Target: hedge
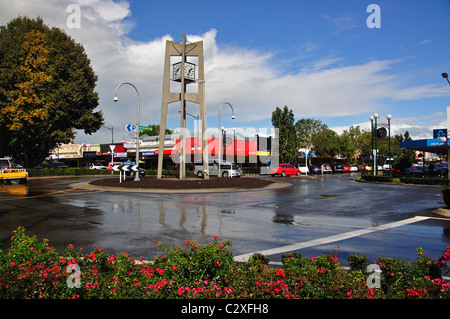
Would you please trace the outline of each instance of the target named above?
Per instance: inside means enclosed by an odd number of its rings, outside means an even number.
[[[341,265],[336,253],[310,257],[303,256],[299,253],[290,253],[282,255],[282,266],[275,268],[268,265],[268,258],[256,253],[244,264],[236,263],[230,250],[231,240],[223,242],[215,235],[209,244],[202,246],[190,240],[186,241],[184,248],[179,247],[167,248],[159,242],[154,243],[160,250],[160,255],[155,257],[153,262],[137,261],[127,253],[108,255],[99,246],[88,254],[70,244],[63,252],[58,252],[44,240],[40,241],[25,234],[25,228],[18,227],[11,238],[11,247],[6,251],[0,250],[0,299],[115,299],[119,298],[152,299],[265,299],[269,298],[286,299],[450,299],[450,285],[441,277],[441,273],[447,266],[447,261],[450,257],[450,247],[438,258],[427,257],[421,248],[417,249],[417,259],[410,262],[387,257],[379,258],[372,268],[378,269],[378,273],[368,273],[367,258],[356,254],[349,258],[351,270]],[[377,275],[378,285],[373,286],[372,277]]]
[[[450,185],[450,180],[446,178],[429,178],[409,177],[403,177],[399,178],[395,178],[401,183],[407,184],[426,185],[431,185],[446,186]],[[361,174],[361,180],[366,181],[373,182],[390,183],[394,181],[394,178],[390,176],[379,175],[375,175]]]
[[[105,169],[92,169],[82,168],[50,169],[47,168],[43,169],[26,169],[30,177],[43,176],[66,175],[111,175],[111,170]],[[180,171],[174,170],[170,170],[162,169],[162,175],[167,176],[178,176]],[[157,169],[152,169],[150,170],[146,170],[146,175],[157,175]],[[186,171],[186,175],[193,175],[193,171]],[[114,174],[119,174],[119,172],[114,172]]]

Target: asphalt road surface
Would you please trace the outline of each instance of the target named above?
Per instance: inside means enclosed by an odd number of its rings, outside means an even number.
[[[0,185],[0,242],[7,245],[14,229],[21,225],[26,228],[27,234],[49,239],[49,244],[62,252],[70,243],[88,253],[98,247],[102,247],[107,254],[126,252],[136,258],[151,259],[160,254],[153,242],[158,241],[167,247],[176,246],[182,247],[188,239],[204,245],[213,241],[213,236],[218,236],[222,240],[233,239],[232,251],[237,260],[245,260],[251,253],[259,251],[269,255],[272,262],[280,262],[282,252],[297,251],[306,256],[337,252],[344,265],[348,254],[357,253],[365,255],[373,262],[377,256],[410,259],[416,258],[416,248],[422,247],[429,257],[439,257],[450,243],[450,219],[442,218],[431,213],[436,208],[444,207],[440,188],[359,183],[355,181],[358,173],[308,177],[276,177],[271,179],[292,183],[291,187],[273,190],[260,190],[237,192],[184,194],[107,191],[99,189],[88,189],[77,187],[77,183],[105,177],[66,177],[30,179],[27,185]]]

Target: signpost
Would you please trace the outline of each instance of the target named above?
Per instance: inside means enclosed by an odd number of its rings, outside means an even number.
[[[124,163],[117,165],[115,165],[111,168],[115,171],[119,171],[119,181],[121,184],[122,180],[122,172],[123,174],[123,180],[125,180],[126,176],[126,172],[131,172],[129,171],[137,172],[138,170],[138,165],[135,163],[137,162],[122,162]]]
[[[137,125],[133,124],[126,124],[125,127],[126,131],[132,132],[136,131]],[[152,127],[146,126],[139,126],[139,130],[142,131],[152,131]]]

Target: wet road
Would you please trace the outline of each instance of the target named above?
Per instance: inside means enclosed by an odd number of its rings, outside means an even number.
[[[282,253],[292,248],[307,256],[339,251],[338,257],[345,261],[348,254],[357,253],[365,255],[372,261],[378,256],[412,259],[416,257],[415,248],[423,247],[428,256],[439,257],[450,242],[450,219],[437,218],[430,211],[444,206],[440,188],[426,187],[365,184],[355,182],[357,174],[340,174],[314,178],[278,177],[274,179],[291,183],[292,187],[275,190],[263,190],[243,192],[199,194],[167,194],[129,193],[76,188],[73,183],[101,178],[98,177],[32,178],[27,185],[6,185],[0,187],[0,242],[8,242],[13,230],[20,226],[26,227],[28,234],[49,239],[49,244],[62,251],[69,243],[90,253],[95,247],[103,247],[106,253],[115,254],[124,251],[137,258],[151,259],[159,253],[153,242],[157,240],[167,246],[183,246],[187,239],[203,244],[212,241],[212,236],[218,236],[222,240],[233,239],[232,250],[235,256],[271,249],[271,261],[279,261]]]

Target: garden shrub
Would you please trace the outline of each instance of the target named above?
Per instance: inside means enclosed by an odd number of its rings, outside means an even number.
[[[366,282],[369,275],[363,269],[367,259],[359,255],[351,255],[352,270],[348,271],[340,264],[336,254],[329,254],[313,257],[305,257],[296,252],[282,255],[283,266],[279,268],[269,267],[267,256],[256,254],[246,264],[236,264],[229,249],[231,241],[222,242],[215,236],[210,244],[202,246],[187,240],[184,247],[167,248],[160,243],[156,242],[162,253],[152,263],[141,261],[137,262],[128,254],[109,255],[98,247],[88,254],[70,244],[64,251],[59,253],[49,246],[46,240],[38,241],[35,236],[25,236],[25,229],[18,227],[12,236],[10,248],[5,251],[0,250],[0,298],[73,299],[100,299],[133,298],[138,299],[213,298],[263,299],[267,298],[350,299],[383,298],[450,298],[450,285],[441,278],[441,273],[450,258],[450,246],[440,258],[429,258],[419,248],[417,260],[409,262],[385,257],[377,259],[381,272],[381,288],[368,288]]]
[[[364,271],[368,268],[367,267],[369,264],[367,257],[359,254],[352,254],[347,257],[351,270],[355,270]]]
[[[365,181],[378,182],[392,182],[393,180],[394,179],[390,176],[374,175],[365,174],[361,174],[361,179]]]

